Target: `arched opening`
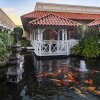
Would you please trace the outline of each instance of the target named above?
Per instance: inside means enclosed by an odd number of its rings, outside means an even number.
[[[78,39],[78,34],[76,30],[73,30],[69,29],[68,32],[68,39]]]
[[[43,40],[58,40],[58,28],[57,30],[51,29],[46,29],[43,33]]]

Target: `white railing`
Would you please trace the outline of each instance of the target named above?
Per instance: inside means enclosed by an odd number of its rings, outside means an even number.
[[[77,44],[78,44],[78,41],[80,40],[73,39],[69,39],[68,42],[68,47],[69,51],[68,49],[68,54],[71,54],[70,49]]]
[[[45,40],[41,41],[33,41],[32,44],[34,49],[34,53],[35,51],[36,55],[41,56],[46,56],[61,55],[69,55],[70,54],[70,50],[73,46],[77,44],[79,42],[76,40],[72,40],[64,41],[58,40],[60,41],[54,40]]]

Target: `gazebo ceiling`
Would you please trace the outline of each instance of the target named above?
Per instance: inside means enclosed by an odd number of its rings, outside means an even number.
[[[83,25],[75,21],[68,19],[67,19],[63,17],[61,17],[52,13],[46,15],[36,19],[29,22],[30,25],[35,26],[78,26]]]
[[[96,19],[98,20],[95,20],[88,24],[88,26],[96,26],[100,25],[100,19]]]

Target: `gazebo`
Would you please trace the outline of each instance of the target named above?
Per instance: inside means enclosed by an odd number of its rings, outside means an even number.
[[[35,54],[38,56],[46,56],[63,55],[69,55],[70,53],[70,48],[74,46],[74,45],[78,43],[78,40],[72,39],[68,40],[67,34],[67,30],[69,29],[73,29],[72,30],[81,25],[81,24],[75,21],[63,18],[64,17],[60,17],[54,14],[50,13],[51,14],[48,14],[37,19],[30,21],[28,25],[28,29],[29,27],[30,29],[31,36],[30,37],[31,43],[34,49]]]
[[[58,4],[40,3],[36,3],[35,9],[34,11],[29,13],[22,16],[21,17],[21,18],[25,33],[26,33],[26,37],[30,40],[33,47],[34,51],[37,56],[53,56],[64,55],[68,55],[71,53],[70,51],[72,47],[78,43],[78,36],[77,31],[76,31],[78,27],[82,25],[86,25],[91,22],[95,20],[100,18],[100,8],[94,7],[83,6],[65,5]]]

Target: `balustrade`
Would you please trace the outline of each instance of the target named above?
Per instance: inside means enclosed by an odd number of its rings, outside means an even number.
[[[70,53],[70,49],[79,42],[77,41],[79,40],[74,40],[70,39],[72,40],[63,41],[57,40],[59,41],[55,40],[49,40],[37,41],[33,41],[32,44],[34,48],[34,53],[35,51],[36,55],[41,56],[47,56],[62,55],[69,55]]]

